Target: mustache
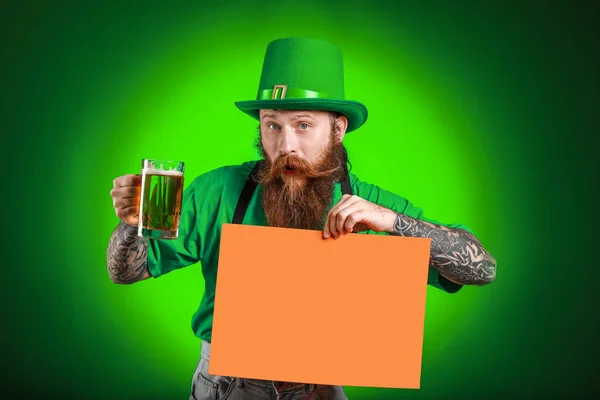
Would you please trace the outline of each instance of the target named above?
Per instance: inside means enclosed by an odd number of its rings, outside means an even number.
[[[281,176],[286,170],[293,169],[302,174],[308,178],[322,178],[330,175],[341,169],[341,165],[313,165],[304,159],[294,155],[285,155],[278,158],[273,162],[266,172],[265,179],[270,180],[275,179]]]

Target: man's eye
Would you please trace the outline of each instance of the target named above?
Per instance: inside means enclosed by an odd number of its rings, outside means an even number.
[[[301,130],[305,130],[309,128],[309,125],[306,123],[301,123],[300,122],[299,127]]]
[[[277,130],[278,129],[278,125],[274,123],[268,123],[267,125],[269,129],[273,130]]]

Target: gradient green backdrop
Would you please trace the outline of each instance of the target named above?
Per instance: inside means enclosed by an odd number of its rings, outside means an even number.
[[[115,176],[138,172],[143,156],[186,160],[186,180],[220,166],[257,158],[253,145],[256,123],[234,107],[233,102],[255,97],[266,44],[277,37],[304,35],[326,39],[342,47],[345,59],[347,98],[364,102],[370,110],[367,125],[347,136],[346,142],[355,174],[409,199],[433,219],[467,224],[498,260],[497,280],[487,287],[466,287],[456,296],[428,290],[421,390],[345,388],[350,399],[442,398],[549,398],[580,397],[597,391],[597,295],[593,294],[597,283],[595,191],[599,185],[598,144],[598,31],[593,3],[421,1],[315,1],[225,1],[152,4],[148,2],[17,2],[2,5],[2,166],[2,291],[3,392],[43,398],[187,399],[191,376],[198,359],[199,343],[190,330],[190,319],[204,289],[199,265],[132,286],[112,285],[105,270],[105,250],[116,221],[109,193]],[[377,334],[364,325],[364,341],[356,344],[356,368],[369,369],[360,360]]]

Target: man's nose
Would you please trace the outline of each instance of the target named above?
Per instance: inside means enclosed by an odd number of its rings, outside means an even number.
[[[286,127],[282,129],[279,144],[279,149],[280,155],[284,156],[285,155],[289,155],[297,153],[297,142],[295,134],[291,128]]]

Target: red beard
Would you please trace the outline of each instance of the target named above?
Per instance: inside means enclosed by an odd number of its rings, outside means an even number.
[[[272,162],[266,155],[258,172],[259,182],[262,186],[262,201],[269,226],[319,230],[323,229],[325,218],[328,211],[332,204],[334,184],[344,178],[347,173],[347,153],[345,148],[341,143],[337,143],[332,132],[330,144],[317,163],[313,164],[296,156],[283,156]]]

